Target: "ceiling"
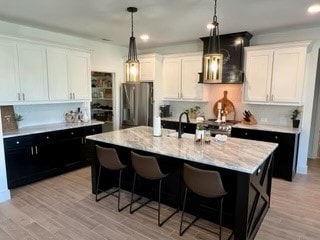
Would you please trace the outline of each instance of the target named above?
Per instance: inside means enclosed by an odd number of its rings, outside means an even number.
[[[213,18],[213,0],[21,0],[0,0],[0,20],[43,29],[82,37],[95,40],[107,39],[116,45],[127,46],[131,32],[130,13],[126,12],[127,7],[133,6],[138,8],[138,12],[134,14],[134,30],[137,41],[137,48],[142,49],[163,46],[183,42],[193,41],[208,35],[207,25]],[[221,34],[244,31],[248,31],[254,35],[292,29],[320,26],[320,14],[314,15],[307,14],[307,8],[318,0],[218,0],[217,14]],[[138,38],[144,33],[150,34],[149,42],[144,42]]]

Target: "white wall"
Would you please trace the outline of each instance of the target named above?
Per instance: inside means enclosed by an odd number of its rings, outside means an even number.
[[[318,56],[318,51],[320,47],[320,28],[310,28],[306,29],[300,29],[260,35],[253,36],[250,42],[250,46],[257,45],[307,40],[313,40],[313,42],[309,49],[307,56],[307,60],[304,90],[304,103],[302,120],[301,125],[301,131],[299,151],[297,172],[302,173],[307,173],[307,159],[309,154],[311,154],[314,145],[311,141],[310,150],[308,153],[309,140],[310,138],[310,131],[315,131],[314,139],[319,139],[319,129],[311,129],[311,120],[314,95],[317,62]],[[279,106],[255,105],[246,105],[241,102],[242,85],[235,86],[218,84],[218,85],[211,86],[210,95],[210,100],[208,104],[202,104],[202,109],[204,109],[206,115],[210,117],[212,116],[212,107],[216,100],[218,100],[222,94],[224,90],[228,90],[231,94],[228,95],[230,100],[234,103],[237,113],[237,119],[240,121],[243,109],[250,109],[257,117],[258,122],[262,123],[275,125],[290,126],[291,122],[289,118],[289,114],[293,107]],[[202,45],[200,40],[198,40],[193,43],[169,46],[160,48],[146,49],[141,52],[145,53],[173,54],[177,53],[198,51],[202,49]],[[175,115],[177,115],[186,108],[193,105],[190,103],[184,103],[170,102],[171,107]]]
[[[4,150],[3,141],[2,130],[1,111],[0,112],[0,202],[6,201],[6,200],[10,199],[10,191],[8,190],[7,183],[6,172],[5,161]]]

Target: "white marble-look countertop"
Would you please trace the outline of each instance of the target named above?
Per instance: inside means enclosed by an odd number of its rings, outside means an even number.
[[[86,138],[94,141],[113,144],[130,148],[154,153],[164,155],[195,162],[233,170],[251,174],[255,172],[258,168],[276,148],[279,144],[235,138],[228,138],[226,142],[217,142],[212,139],[210,144],[206,144],[200,145],[194,142],[194,138],[193,134],[183,134],[181,139],[179,139],[175,136],[168,136],[174,132],[173,130],[163,129],[161,137],[153,137],[153,128],[144,126],[136,127],[88,136]]]
[[[277,132],[293,134],[298,134],[302,131],[301,130],[300,128],[295,128],[282,126],[270,125],[265,125],[261,124],[251,125],[239,123],[231,126],[233,127],[231,128],[238,128],[255,130],[266,131]]]
[[[86,123],[85,122],[77,123],[62,123],[46,124],[34,126],[19,128],[19,129],[3,132],[3,138],[7,138],[21,136],[41,133],[55,131],[61,130],[68,129],[83,127],[103,124],[104,122],[93,120],[90,121]]]

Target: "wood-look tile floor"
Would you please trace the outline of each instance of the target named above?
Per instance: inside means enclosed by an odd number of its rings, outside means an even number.
[[[216,235],[210,234],[199,228],[192,227],[180,238],[178,233],[180,213],[176,215],[161,227],[157,227],[156,216],[156,211],[148,208],[143,208],[133,214],[129,214],[128,209],[118,213],[116,209],[116,198],[108,197],[96,203],[91,192],[90,168],[84,168],[73,172],[16,189],[12,191],[12,199],[0,204],[0,240],[18,240],[27,239],[44,240],[48,239],[73,240],[97,240],[110,239],[114,240],[131,239],[143,240],[152,239],[219,239]],[[271,207],[259,230],[256,239],[271,240],[277,239],[300,240],[320,239],[320,160],[312,160],[309,165],[309,175],[297,175],[292,183],[278,179],[273,179],[272,198]],[[217,230],[217,226],[205,221],[199,221],[204,226]],[[223,239],[227,239],[230,233],[228,229],[223,230]],[[163,214],[167,214],[173,209],[165,208]]]

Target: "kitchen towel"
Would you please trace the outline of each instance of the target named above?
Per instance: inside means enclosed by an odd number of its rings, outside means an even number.
[[[161,118],[159,117],[154,117],[153,122],[153,136],[161,136]]]

